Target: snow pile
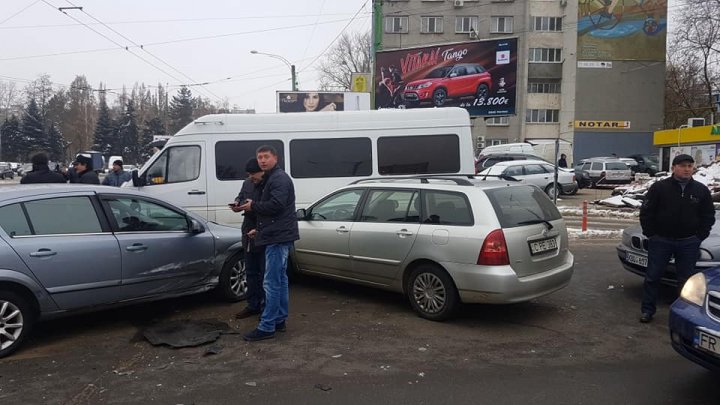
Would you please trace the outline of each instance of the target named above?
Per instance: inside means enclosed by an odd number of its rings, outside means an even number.
[[[573,228],[567,227],[568,237],[571,239],[584,239],[599,238],[608,239],[621,238],[623,230],[588,230],[584,232],[579,228]]]
[[[636,210],[629,211],[602,209],[588,208],[588,216],[593,217],[608,217],[628,219],[633,219],[638,218],[639,212]],[[558,209],[562,216],[566,217],[568,216],[581,217],[583,214],[582,209],[574,207],[568,207],[560,206]]]

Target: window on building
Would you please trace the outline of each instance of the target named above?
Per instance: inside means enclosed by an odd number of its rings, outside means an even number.
[[[561,86],[560,82],[550,81],[538,81],[532,80],[528,82],[528,93],[561,93]]]
[[[541,17],[537,16],[533,18],[533,27],[534,31],[559,32],[563,31],[562,25],[563,17]]]
[[[559,110],[553,109],[527,109],[526,112],[526,123],[555,123],[559,122]]]
[[[389,16],[385,18],[385,33],[408,33],[408,16]]]
[[[562,63],[562,48],[529,48],[529,63]]]
[[[421,33],[443,33],[443,17],[431,16],[422,16],[421,19]]]
[[[499,116],[497,117],[490,117],[485,120],[486,127],[487,126],[508,126],[509,124],[509,117],[507,116]]]
[[[478,32],[478,17],[474,16],[456,16],[455,33],[469,33],[472,31]]]
[[[488,142],[490,146],[506,144],[508,143],[508,140],[506,139],[490,139],[486,141]]]
[[[513,16],[495,16],[491,18],[492,22],[492,33],[513,33]]]

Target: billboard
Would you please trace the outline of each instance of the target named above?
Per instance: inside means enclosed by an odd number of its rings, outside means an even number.
[[[515,114],[517,63],[517,37],[509,39],[478,41],[378,52],[376,56],[375,75],[375,108],[427,108],[454,106],[466,108],[471,116],[499,116]]]
[[[630,60],[665,61],[666,49],[667,21],[667,0],[579,0],[578,7],[578,41],[577,46],[578,60]]]
[[[298,112],[348,111],[357,110],[370,110],[370,98],[368,93],[340,92],[329,92],[313,91],[299,92],[277,91],[277,112],[283,113]]]

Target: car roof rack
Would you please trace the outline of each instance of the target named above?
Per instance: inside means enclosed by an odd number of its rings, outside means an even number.
[[[421,184],[428,184],[430,180],[438,180],[451,181],[458,185],[465,185],[470,186],[475,185],[469,179],[475,178],[475,174],[430,174],[426,175],[391,176],[375,177],[357,180],[349,184],[358,184],[368,182],[380,182],[390,180],[419,180]]]

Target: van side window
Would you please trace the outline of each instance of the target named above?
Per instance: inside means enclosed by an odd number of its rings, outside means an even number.
[[[195,180],[199,177],[201,160],[201,150],[199,146],[178,146],[167,148],[146,172],[147,181],[147,185],[151,185],[183,182]]]
[[[275,148],[278,154],[278,164],[280,168],[285,169],[284,162],[284,143],[280,140],[250,140],[246,141],[220,141],[215,144],[215,170],[217,179],[222,181],[229,180],[244,180],[247,176],[245,169],[246,162],[251,158],[255,157],[257,148],[264,145],[269,145]]]
[[[378,170],[381,175],[416,174],[441,173],[456,173],[460,171],[460,148],[458,135],[449,134],[447,135],[398,136],[397,137],[389,136],[378,138],[377,144],[378,154]]]
[[[363,176],[368,176],[372,174],[372,147],[370,138],[334,138],[332,139],[295,139],[290,141],[290,175],[294,178],[352,177]]]

